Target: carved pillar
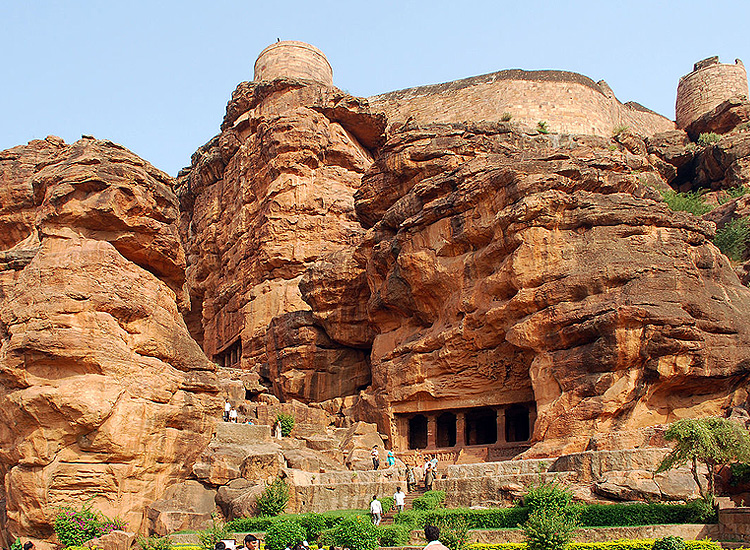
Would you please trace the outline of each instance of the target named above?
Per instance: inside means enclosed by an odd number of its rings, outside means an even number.
[[[506,433],[505,428],[506,424],[505,419],[505,409],[506,408],[502,407],[497,409],[497,443],[501,444],[506,442]]]
[[[436,449],[437,425],[437,420],[435,415],[428,415],[427,418],[427,449]]]
[[[465,412],[456,412],[456,447],[462,447],[466,444],[465,423]]]
[[[530,406],[529,415],[529,440],[533,439],[534,432],[534,428],[537,416],[536,406],[534,405]]]

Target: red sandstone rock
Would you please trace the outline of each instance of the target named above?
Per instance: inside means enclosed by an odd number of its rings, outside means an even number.
[[[736,127],[750,122],[750,101],[746,98],[739,98],[735,97],[727,100],[689,124],[685,130],[693,140],[697,140],[702,133],[712,133],[725,134],[735,129]]]
[[[475,132],[468,126],[410,127],[390,138],[355,196],[358,216],[372,229],[357,254],[367,256],[368,312],[376,331],[371,354],[375,405],[398,447],[404,448],[406,428],[398,414],[530,402],[537,405],[532,454],[540,456],[584,449],[593,435],[663,423],[679,417],[715,414],[746,400],[750,338],[747,319],[750,294],[739,283],[727,261],[710,242],[711,227],[690,215],[671,212],[653,192],[643,192],[644,170],[657,181],[658,174],[638,157],[562,140],[555,148],[548,138],[496,131]],[[326,297],[321,315],[336,318],[327,309],[337,298]]]
[[[285,80],[239,84],[228,107],[222,133],[194,155],[191,169],[180,177],[178,189],[182,207],[181,228],[188,255],[188,275],[193,311],[187,323],[206,352],[217,361],[260,373],[262,382],[281,397],[317,401],[353,394],[369,382],[369,364],[361,343],[363,337],[348,338],[343,334],[327,334],[317,325],[323,318],[315,319],[300,294],[299,281],[306,269],[321,257],[355,244],[363,233],[354,211],[353,195],[372,160],[369,150],[379,143],[385,124],[383,116],[370,114],[365,100],[357,99],[332,88],[305,81]]]
[[[177,209],[170,178],[116,144],[87,138],[69,146],[50,138],[0,154],[24,169],[10,170],[11,182],[2,181],[2,188],[34,189],[34,209],[18,220],[18,230],[6,246],[24,235],[33,219],[32,235],[6,254],[23,247],[27,254],[5,264],[0,276],[0,320],[3,328],[0,367],[0,469],[8,520],[4,532],[48,537],[58,505],[79,505],[90,497],[93,506],[108,515],[121,516],[135,532],[141,528],[144,506],[161,495],[167,485],[183,479],[207,442],[219,406],[214,368],[188,333],[175,301],[181,285],[182,253],[176,230]]]

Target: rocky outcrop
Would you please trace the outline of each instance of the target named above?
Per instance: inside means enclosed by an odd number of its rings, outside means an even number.
[[[145,505],[162,495],[168,485],[185,478],[209,438],[219,407],[214,367],[189,334],[177,306],[184,278],[184,257],[177,230],[177,203],[170,177],[115,143],[86,138],[68,146],[55,137],[0,153],[3,192],[10,192],[23,207],[16,213],[0,212],[6,227],[0,285],[0,471],[7,516],[3,532],[48,538],[57,506],[78,506],[87,500],[106,515],[123,517],[133,531],[141,530]]]
[[[220,363],[260,373],[262,382],[282,399],[297,398],[306,401],[322,401],[355,393],[370,382],[367,348],[356,338],[323,330],[300,294],[299,283],[306,269],[321,257],[357,244],[363,231],[354,211],[353,195],[372,160],[371,150],[379,144],[385,124],[384,116],[370,114],[365,101],[313,82],[281,79],[270,82],[240,84],[229,103],[221,134],[195,153],[191,167],[180,176],[178,189],[181,205],[181,229],[188,253],[188,279],[193,309],[190,328],[207,353]]]
[[[718,414],[730,406],[746,402],[750,354],[749,317],[750,293],[740,284],[726,258],[710,243],[714,227],[688,214],[671,212],[651,185],[665,185],[657,169],[635,144],[615,151],[592,138],[524,134],[505,124],[409,126],[391,136],[355,196],[358,216],[370,229],[354,257],[366,257],[364,262],[339,262],[343,269],[333,280],[359,281],[366,275],[369,292],[367,312],[374,329],[371,356],[373,379],[370,405],[381,412],[381,423],[393,418],[386,411],[434,410],[534,401],[538,415],[528,456],[540,456],[585,450],[593,435],[668,422],[679,417]],[[317,315],[335,326],[335,318],[352,318],[351,310],[330,312],[337,297],[313,298],[309,302],[327,304]],[[360,282],[352,296],[365,292]]]

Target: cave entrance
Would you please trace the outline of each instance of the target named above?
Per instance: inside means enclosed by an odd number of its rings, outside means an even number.
[[[232,367],[239,368],[239,364],[242,356],[242,346],[241,339],[238,338],[237,340],[218,353],[214,357],[214,362],[218,364],[221,367],[227,368]]]
[[[517,442],[528,441],[530,437],[530,410],[528,406],[520,404],[516,404],[509,407],[505,410],[505,433],[507,442]]]
[[[456,415],[450,412],[446,412],[437,417],[437,447],[452,447],[456,445]]]
[[[482,445],[493,444],[497,442],[497,411],[490,409],[474,409],[466,412],[465,419],[465,441],[466,445]]]
[[[423,415],[419,414],[409,419],[408,426],[408,433],[409,449],[422,449],[427,447],[427,418]]]

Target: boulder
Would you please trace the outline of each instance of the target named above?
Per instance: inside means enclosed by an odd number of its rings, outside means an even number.
[[[147,515],[149,532],[162,536],[181,530],[196,530],[205,529],[210,523],[216,507],[215,503],[216,491],[206,488],[200,483],[196,481],[187,481],[169,487],[164,494],[162,499],[154,502],[148,506],[146,511]]]

